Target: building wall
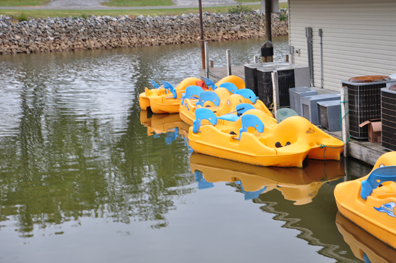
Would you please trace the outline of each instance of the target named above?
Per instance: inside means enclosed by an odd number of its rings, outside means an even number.
[[[396,72],[396,0],[289,0],[289,41],[295,50],[301,50],[300,54],[294,53],[294,63],[308,66],[307,41],[305,34],[305,27],[312,27],[313,31],[314,87],[320,87],[320,40],[318,34],[318,29],[323,28],[323,64],[324,88],[338,91],[341,86],[341,81],[355,76],[368,75],[390,75]]]

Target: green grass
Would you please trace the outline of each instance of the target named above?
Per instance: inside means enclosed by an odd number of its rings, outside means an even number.
[[[25,19],[26,17],[33,18],[61,17],[82,17],[86,18],[90,15],[101,16],[107,15],[115,17],[121,15],[133,15],[136,17],[140,15],[148,16],[148,15],[152,16],[179,15],[199,12],[198,8],[175,8],[173,9],[143,9],[135,10],[137,9],[123,10],[20,10],[4,9],[0,9],[0,14],[2,15],[13,16],[18,19],[19,18]],[[203,12],[216,13],[220,12],[225,13],[229,12],[230,7],[210,7],[206,8],[203,8]],[[255,9],[260,9],[260,4],[253,5],[246,6]],[[287,8],[287,3],[281,3],[279,8]],[[7,0],[0,0],[1,1],[9,1]]]
[[[50,2],[50,0],[0,0],[0,6],[5,7],[13,7],[34,6],[38,6],[46,4]]]
[[[88,16],[90,15],[101,16],[108,15],[114,17],[120,15],[133,15],[136,17],[140,15],[161,16],[168,15],[172,16],[199,12],[198,8],[176,8],[174,9],[157,9],[125,10],[20,10],[0,9],[0,14],[10,16],[18,17],[23,14],[31,18],[61,17],[81,17],[84,15]],[[217,13],[220,12],[228,12],[229,7],[209,7],[207,8],[203,8],[203,12]],[[254,9],[259,9],[261,5],[248,5]]]
[[[170,0],[110,0],[109,2],[101,3],[106,6],[119,7],[131,7],[150,6],[171,6],[175,4]]]

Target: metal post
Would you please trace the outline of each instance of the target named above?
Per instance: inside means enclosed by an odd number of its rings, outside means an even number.
[[[276,112],[279,108],[280,107],[279,92],[278,79],[278,75],[277,71],[272,71],[274,72],[271,72],[272,81],[273,91],[273,110],[274,116],[276,116]]]
[[[265,32],[267,40],[271,41],[272,42],[271,22],[271,16],[272,4],[272,0],[265,0],[265,12],[266,30]]]
[[[227,66],[227,74],[228,76],[232,74],[231,71],[231,60],[230,49],[228,49],[226,50]]]
[[[205,42],[205,56],[206,64],[205,62],[206,71],[205,69],[206,77],[207,78],[209,78],[209,61],[208,46],[208,42]]]
[[[321,82],[321,86],[322,90],[324,88],[323,81],[324,81],[323,76],[323,41],[322,43],[323,37],[323,33],[322,29],[319,29],[318,33],[320,38],[320,74]]]
[[[344,157],[347,157],[348,154],[347,149],[347,144],[349,137],[349,116],[348,111],[349,113],[348,96],[348,88],[344,85],[341,89],[341,114],[342,134],[342,139],[345,144],[344,149]]]
[[[260,63],[259,62],[259,58],[256,54],[254,57],[254,64]]]
[[[205,69],[205,58],[204,41],[203,25],[202,10],[202,4],[201,0],[197,0],[199,1],[199,12],[200,22],[201,40],[201,48],[202,64],[202,68]]]
[[[308,62],[310,73],[310,86],[313,87],[314,85],[313,66],[313,59],[312,40],[312,28],[310,27],[306,27],[305,29],[307,41],[308,60]]]
[[[290,64],[293,64],[294,63],[293,59],[294,53],[294,46],[289,46],[290,61]]]

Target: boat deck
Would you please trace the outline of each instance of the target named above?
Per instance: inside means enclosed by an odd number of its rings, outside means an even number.
[[[370,165],[374,165],[376,161],[380,156],[389,151],[381,147],[381,143],[372,143],[367,141],[363,141],[351,139],[350,140],[347,147],[348,157],[352,157]],[[214,83],[227,76],[227,67],[214,67],[209,69],[209,77]],[[239,65],[237,66],[231,66],[231,74],[242,78],[244,80],[244,65]],[[310,87],[313,89],[318,91],[318,94],[323,94],[337,92],[333,90],[323,89],[315,87]],[[324,129],[324,131],[337,138],[341,139],[341,131],[334,132],[330,132]],[[200,74],[201,77],[205,77],[205,70],[201,69]]]

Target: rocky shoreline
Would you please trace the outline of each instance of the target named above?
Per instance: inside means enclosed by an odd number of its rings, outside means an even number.
[[[75,50],[108,49],[122,47],[134,47],[158,45],[164,45],[199,42],[200,40],[199,14],[182,15],[178,16],[145,17],[121,16],[116,17],[104,16],[91,16],[86,19],[82,18],[58,18],[34,19],[13,24],[12,18],[0,15],[0,54],[32,53],[43,52],[55,52]],[[219,41],[265,37],[265,16],[260,15],[258,11],[254,11],[247,13],[234,14],[226,13],[203,13],[205,41]],[[272,14],[272,36],[279,36],[288,35],[288,21],[280,21],[279,14]]]

